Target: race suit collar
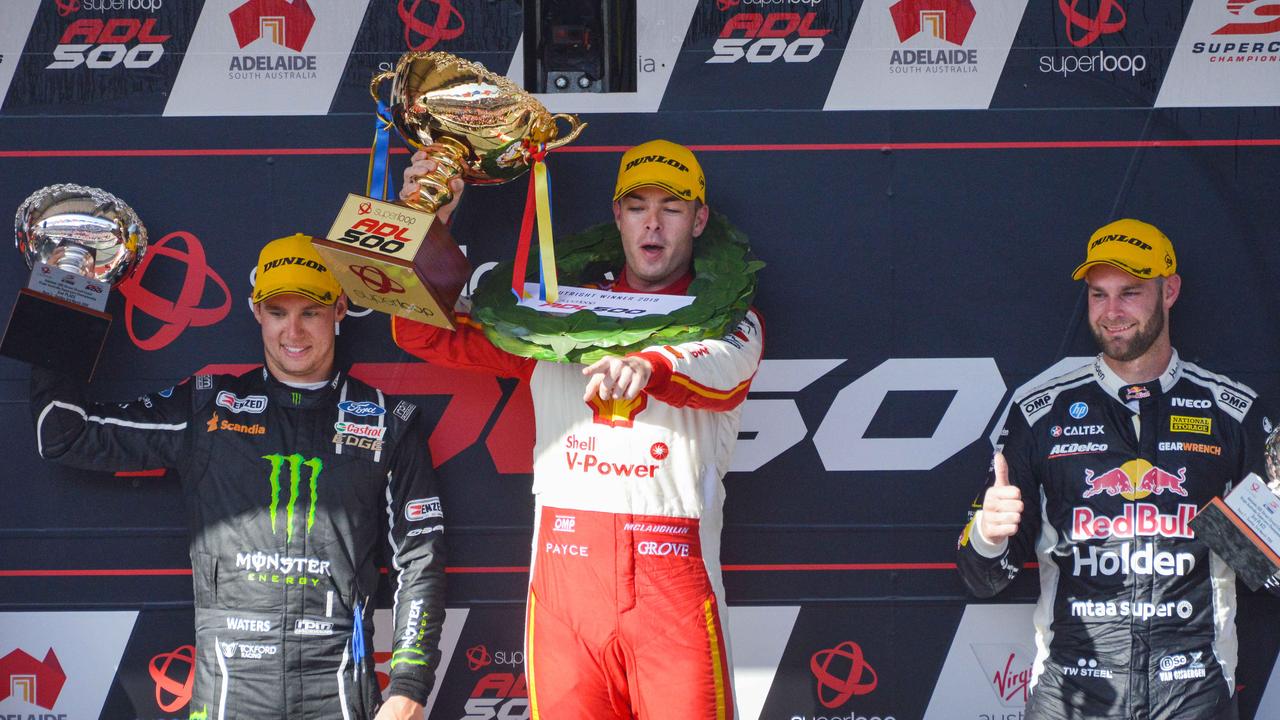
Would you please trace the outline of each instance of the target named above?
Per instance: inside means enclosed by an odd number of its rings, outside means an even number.
[[[325,404],[330,400],[330,396],[340,387],[344,384],[347,368],[342,366],[335,366],[334,374],[329,381],[317,389],[308,389],[295,387],[282,382],[271,374],[265,364],[262,368],[262,379],[270,397],[288,407],[308,408]]]
[[[1096,381],[1113,397],[1125,402],[1127,393],[1134,396],[1127,399],[1136,399],[1137,388],[1149,386],[1154,390],[1155,380],[1140,384],[1128,383],[1118,376],[1103,360],[1103,356],[1100,352],[1096,357],[1092,367]],[[1178,352],[1173,348],[1169,364],[1158,378],[1159,384],[1159,393],[1168,392],[1181,377],[1181,365]],[[1128,392],[1130,388],[1135,388],[1134,392]]]

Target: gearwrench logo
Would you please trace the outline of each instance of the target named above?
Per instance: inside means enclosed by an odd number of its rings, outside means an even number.
[[[277,532],[278,510],[281,491],[281,474],[286,465],[288,466],[289,492],[285,510],[286,539],[291,540],[294,528],[294,520],[302,482],[302,468],[310,470],[307,484],[309,491],[309,498],[305,529],[308,534],[314,525],[317,497],[317,480],[323,468],[323,461],[318,458],[305,459],[297,453],[287,456],[276,454],[263,456],[271,465],[270,481],[271,489],[271,498],[269,507],[273,535]]]
[[[424,0],[400,0],[397,9],[400,18],[404,25],[404,41],[410,51],[430,51],[441,41],[454,40],[465,31],[465,22],[463,16],[453,5],[452,0],[431,0],[430,4],[435,6],[434,22],[429,23],[419,18],[419,9]]]

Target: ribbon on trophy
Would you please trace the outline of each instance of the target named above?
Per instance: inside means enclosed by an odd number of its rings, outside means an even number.
[[[559,293],[554,250],[551,210],[551,183],[545,160],[548,151],[545,143],[531,144],[526,139],[526,151],[530,160],[531,174],[513,270],[511,288],[517,300],[525,298],[524,281],[527,269],[529,251],[536,216],[539,244],[539,299],[548,302],[557,302]]]
[[[388,169],[390,150],[390,132],[394,125],[390,110],[385,103],[379,99],[375,116],[375,135],[371,149],[367,179],[366,195],[378,200],[387,200]]]

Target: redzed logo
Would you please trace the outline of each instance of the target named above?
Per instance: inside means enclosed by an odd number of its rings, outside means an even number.
[[[834,709],[848,702],[852,697],[871,693],[879,682],[875,669],[866,662],[861,647],[852,641],[844,641],[833,648],[818,651],[811,656],[810,667],[816,681],[816,693],[821,704],[828,709]],[[864,676],[870,676],[864,682]]]
[[[189,703],[192,695],[195,671],[195,649],[193,645],[182,645],[171,652],[156,654],[149,662],[149,673],[155,684],[155,698],[158,708],[167,713],[178,712]],[[175,668],[178,678],[171,674],[171,668]]]
[[[26,703],[52,710],[66,681],[66,676],[52,648],[47,651],[43,661],[39,661],[21,649],[15,649],[0,659],[0,703],[12,696]]]
[[[465,29],[465,22],[463,16],[453,5],[451,0],[430,0],[436,9],[433,23],[428,23],[419,18],[418,12],[423,0],[400,0],[397,8],[399,16],[404,25],[404,37],[406,46],[413,51],[428,51],[435,47],[440,41],[451,40],[461,36]],[[415,42],[414,37],[420,38]]]
[[[1065,32],[1068,40],[1074,47],[1085,47],[1090,45],[1103,35],[1116,33],[1124,28],[1128,19],[1124,9],[1117,0],[1101,0],[1096,15],[1091,18],[1078,10],[1079,0],[1059,0],[1059,7],[1065,19]],[[1083,34],[1076,38],[1073,28],[1083,30]]]
[[[260,38],[265,38],[274,44],[300,53],[315,23],[315,16],[306,0],[249,0],[231,12],[229,16],[239,47],[243,48]]]
[[[1242,20],[1235,22],[1231,22],[1214,31],[1213,35],[1257,35],[1274,33],[1280,31],[1280,3],[1273,2],[1269,3],[1251,2],[1247,0],[1227,0],[1226,5],[1228,11]],[[1249,11],[1247,15],[1243,13],[1247,7]]]
[[[900,0],[889,8],[900,42],[904,42],[922,32],[956,45],[962,46],[976,16],[976,10],[970,0]]]

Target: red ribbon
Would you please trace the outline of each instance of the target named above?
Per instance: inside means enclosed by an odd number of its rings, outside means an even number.
[[[527,269],[529,250],[536,218],[536,192],[533,172],[530,171],[527,196],[517,246],[512,279],[512,289],[518,300],[525,298],[524,285]],[[526,152],[530,160],[531,171],[534,164],[545,161],[547,151],[544,144],[533,146],[526,141]]]

